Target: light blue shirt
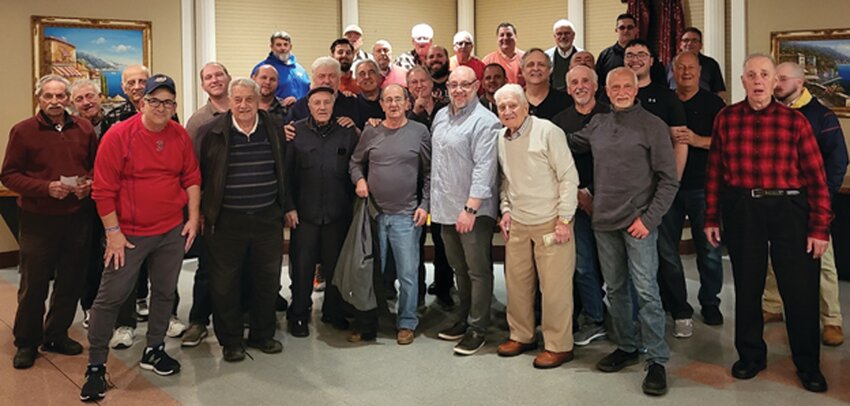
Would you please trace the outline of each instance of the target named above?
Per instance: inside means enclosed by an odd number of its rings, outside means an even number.
[[[435,116],[432,126],[431,206],[431,217],[433,222],[444,224],[455,224],[458,217],[469,198],[482,199],[476,216],[486,216],[496,219],[498,211],[498,193],[497,189],[498,167],[497,137],[502,125],[492,112],[483,106],[473,97],[469,104],[454,114],[450,105],[442,109]]]

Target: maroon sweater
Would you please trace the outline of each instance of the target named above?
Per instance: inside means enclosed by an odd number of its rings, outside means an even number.
[[[87,120],[72,116],[67,113],[61,131],[57,129],[42,111],[34,116],[18,123],[11,129],[0,179],[6,187],[20,195],[17,201],[21,209],[33,213],[51,215],[60,215],[73,213],[80,209],[89,198],[80,200],[72,193],[61,200],[50,197],[48,193],[49,182],[60,180],[60,176],[92,176],[94,160],[97,147],[97,137],[91,125]]]

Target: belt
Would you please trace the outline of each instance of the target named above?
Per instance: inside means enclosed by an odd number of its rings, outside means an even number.
[[[798,189],[768,189],[756,188],[749,190],[749,195],[753,198],[757,199],[767,197],[799,196],[802,192]]]

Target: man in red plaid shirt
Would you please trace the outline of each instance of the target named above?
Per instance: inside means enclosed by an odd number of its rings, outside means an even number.
[[[736,299],[736,332],[735,343],[740,359],[732,367],[732,375],[739,379],[750,379],[766,367],[766,345],[763,339],[763,321],[761,311],[761,296],[764,289],[767,255],[771,257],[786,313],[788,334],[794,363],[803,386],[809,391],[822,392],[827,390],[827,384],[819,368],[819,286],[820,258],[827,246],[832,215],[822,158],[810,125],[802,114],[771,99],[777,78],[773,59],[757,53],[746,58],[742,80],[747,99],[721,110],[715,121],[707,171],[705,232],[712,245],[719,246],[721,218],[732,264]]]

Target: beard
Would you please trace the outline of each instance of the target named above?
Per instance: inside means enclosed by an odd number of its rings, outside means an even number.
[[[446,77],[449,73],[449,65],[448,63],[441,65],[437,70],[429,69],[431,71],[431,75],[435,78],[441,78]]]
[[[342,72],[349,72],[352,65],[352,63],[347,61],[341,61],[340,63],[340,67]]]
[[[290,53],[274,53],[275,57],[281,61],[285,63],[290,59]]]

